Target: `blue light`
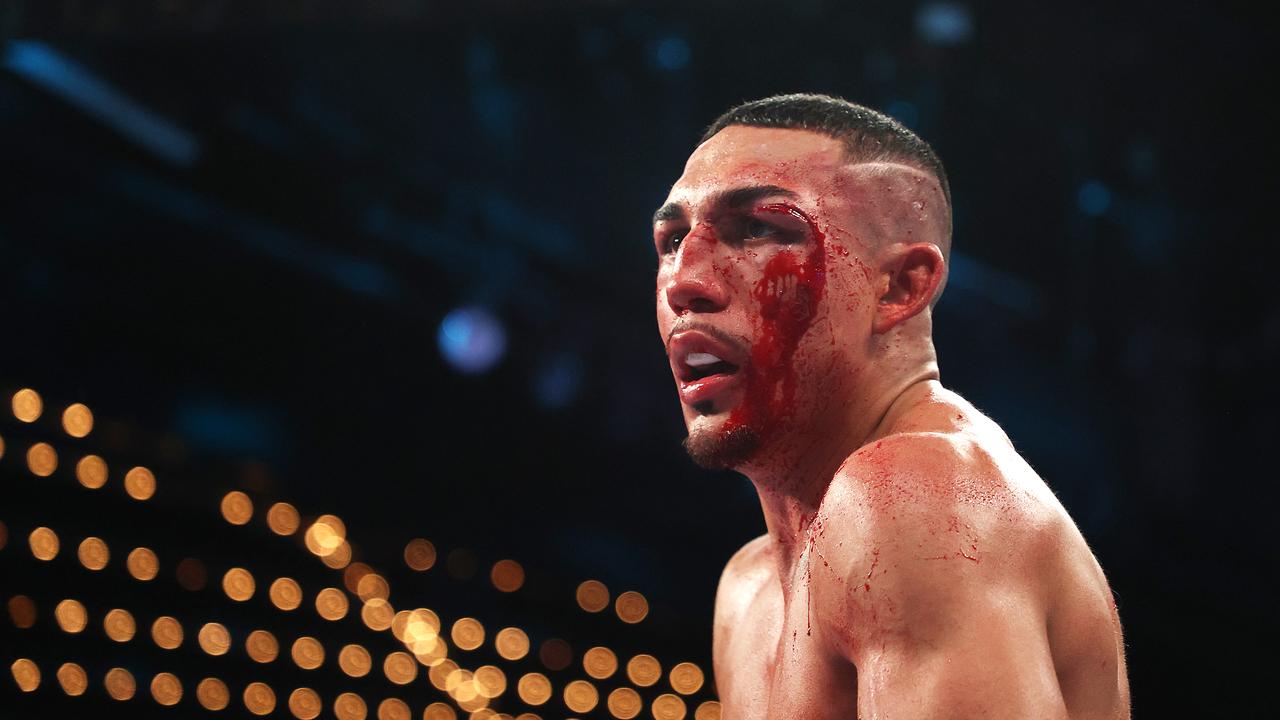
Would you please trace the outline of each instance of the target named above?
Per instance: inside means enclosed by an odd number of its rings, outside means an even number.
[[[654,58],[660,68],[671,71],[683,69],[689,62],[691,58],[691,50],[689,44],[682,38],[675,36],[670,36],[659,41],[654,48]]]
[[[1092,217],[1098,217],[1104,215],[1112,205],[1112,192],[1101,182],[1091,180],[1081,184],[1077,194],[1077,202],[1080,210],[1085,214]]]
[[[191,133],[144,107],[83,67],[42,42],[26,40],[16,40],[9,43],[2,62],[5,68],[94,117],[152,153],[175,165],[189,167],[195,163],[201,152],[200,145]]]
[[[437,337],[440,351],[446,361],[458,371],[468,374],[478,374],[489,370],[500,360],[505,351],[506,342],[505,331],[500,321],[486,309],[474,306],[456,309],[447,314],[440,324]]]
[[[958,45],[971,39],[973,32],[973,18],[968,8],[961,4],[952,2],[932,2],[919,7],[916,18],[916,31],[925,41],[938,45]]]

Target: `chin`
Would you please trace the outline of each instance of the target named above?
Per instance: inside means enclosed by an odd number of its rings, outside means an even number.
[[[701,418],[690,425],[689,433],[683,443],[685,449],[695,463],[703,468],[713,470],[734,469],[746,463],[760,447],[760,435],[753,427],[741,426],[728,431],[723,428],[725,418],[715,422],[708,422],[709,418]]]

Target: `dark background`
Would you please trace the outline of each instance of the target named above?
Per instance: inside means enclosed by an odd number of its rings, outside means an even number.
[[[1109,575],[1125,627],[1135,712],[1141,717],[1260,717],[1278,631],[1264,577],[1275,575],[1273,442],[1279,428],[1270,381],[1280,339],[1273,267],[1274,115],[1265,109],[1276,33],[1239,3],[788,3],[479,2],[171,2],[0,2],[0,387],[39,389],[51,409],[85,401],[98,416],[97,448],[156,467],[162,491],[149,515],[124,501],[95,507],[62,469],[64,490],[32,489],[20,456],[26,434],[58,435],[54,411],[31,429],[4,414],[0,514],[12,537],[0,557],[0,596],[26,592],[47,612],[62,583],[85,587],[72,557],[45,568],[23,559],[26,532],[55,512],[71,536],[93,522],[104,537],[147,529],[153,544],[227,566],[246,556],[306,579],[297,550],[220,522],[215,500],[232,487],[294,502],[306,514],[341,513],[365,562],[393,567],[407,538],[425,535],[443,552],[464,547],[482,568],[472,579],[395,580],[441,610],[569,639],[576,651],[595,643],[709,666],[711,607],[719,569],[737,547],[764,529],[748,482],[694,469],[679,447],[683,427],[652,314],[654,261],[647,223],[706,123],[733,103],[783,91],[828,91],[888,111],[918,131],[944,158],[954,191],[956,263],[935,321],[944,382],[996,419],[1065,503]],[[486,372],[460,373],[441,357],[441,319],[458,307],[484,307],[505,329],[505,354]],[[588,576],[647,595],[653,612],[636,628],[576,610],[572,587]],[[53,711],[113,712],[92,669],[89,696],[63,699],[51,675],[37,693],[19,697],[6,677],[0,703],[17,717]],[[16,632],[1,622],[4,656],[91,652],[102,669],[122,661],[48,629]],[[150,115],[111,115],[87,86],[61,94],[70,63]],[[521,560],[531,580],[519,594],[499,597],[482,570],[501,556]],[[171,608],[195,602],[173,589],[137,600]],[[202,673],[194,651],[161,668]],[[80,594],[142,591],[111,579]],[[143,696],[129,712],[173,717]],[[141,679],[156,656],[135,648]]]

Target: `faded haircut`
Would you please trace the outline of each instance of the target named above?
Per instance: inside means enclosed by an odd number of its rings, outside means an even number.
[[[951,194],[946,174],[941,161],[930,145],[894,118],[872,109],[837,97],[819,94],[800,93],[777,95],[740,104],[722,114],[709,126],[700,139],[699,145],[727,127],[735,125],[758,127],[807,130],[821,133],[843,142],[851,159],[864,162],[895,161],[929,172],[938,180],[945,198],[949,216],[951,207]]]

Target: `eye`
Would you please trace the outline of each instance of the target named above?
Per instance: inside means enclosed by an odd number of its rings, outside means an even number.
[[[677,251],[682,243],[685,235],[681,233],[673,233],[667,237],[663,245],[663,253],[666,254],[673,253]]]
[[[778,228],[755,218],[751,218],[746,221],[744,229],[744,234],[747,239],[759,239],[770,238],[780,233]]]

